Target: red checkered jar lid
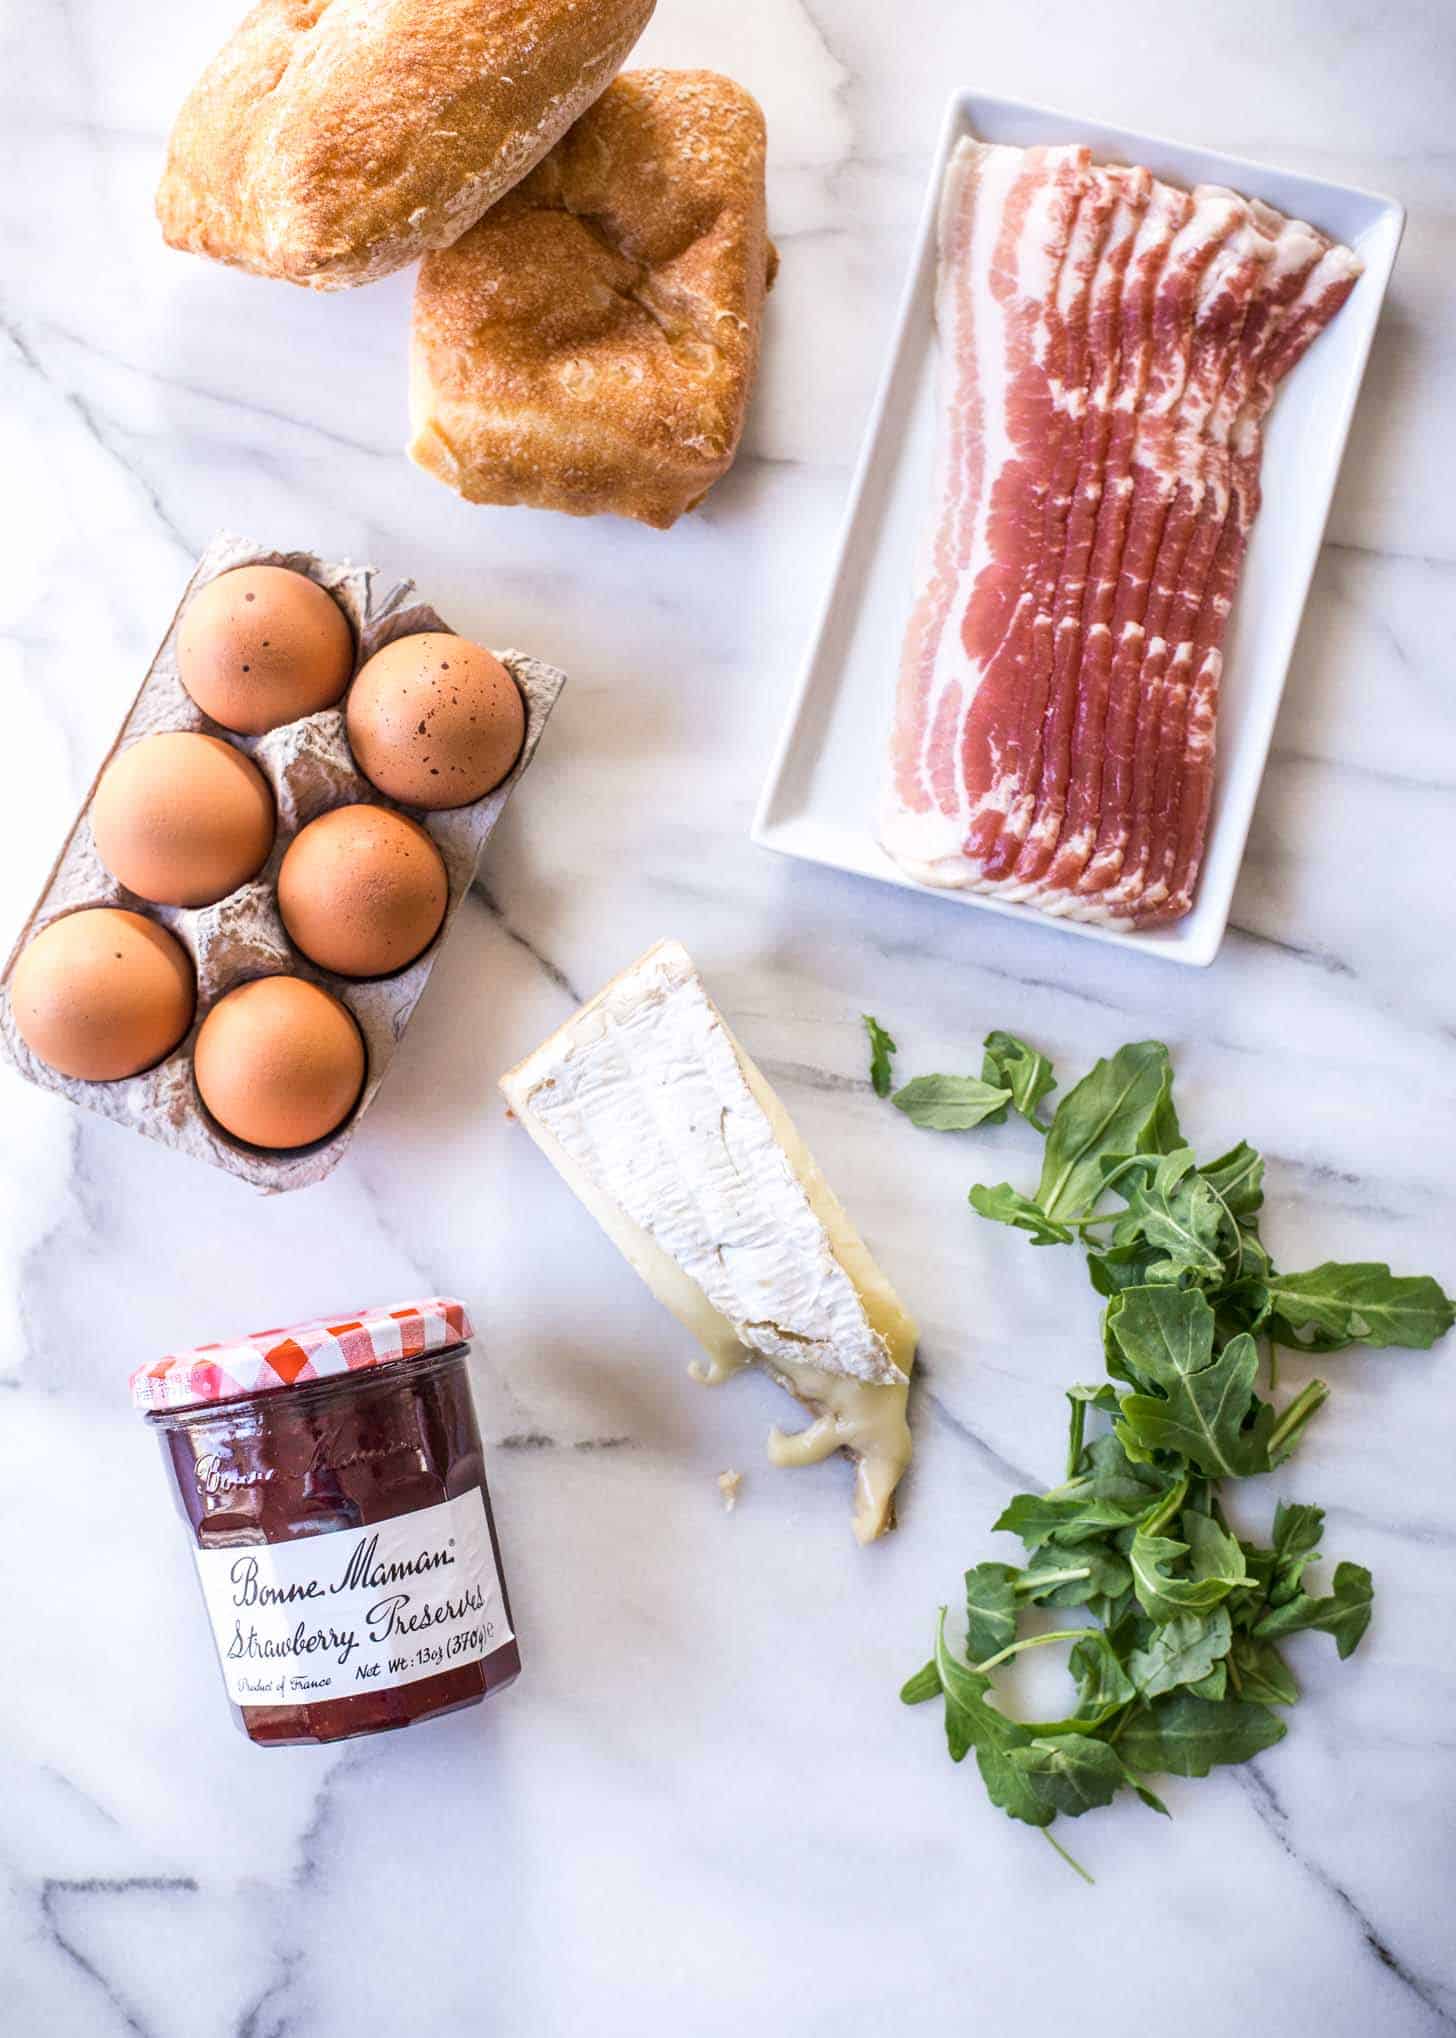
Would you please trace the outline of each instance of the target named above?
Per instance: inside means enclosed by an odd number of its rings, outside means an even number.
[[[133,1402],[142,1411],[174,1410],[220,1402],[329,1379],[383,1365],[427,1357],[463,1343],[472,1335],[472,1324],[462,1301],[437,1297],[324,1318],[205,1345],[167,1356],[133,1372],[130,1383]]]

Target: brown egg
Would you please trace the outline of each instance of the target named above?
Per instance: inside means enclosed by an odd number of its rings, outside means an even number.
[[[168,930],[135,913],[118,909],[86,909],[52,922],[31,940],[17,961],[10,983],[11,1008],[20,1037],[37,1057],[64,1075],[91,1081],[115,1081],[155,1065],[174,1049],[190,1027],[195,1001],[193,968],[186,952]]]
[[[286,851],[278,877],[278,903],[287,932],[298,948],[318,966],[354,978],[386,975],[409,964],[429,945],[440,928],[448,898],[448,874],[437,846],[421,825],[389,810],[364,803],[329,811],[304,828]]]
[[[432,810],[460,807],[480,798],[507,775],[519,755],[526,730],[523,697],[509,672],[490,652],[461,638],[443,633],[423,633],[400,638],[376,653],[362,668],[349,695],[346,713],[349,742],[362,772],[379,790],[406,805]]]
[[[194,1070],[200,1098],[214,1119],[231,1135],[253,1146],[275,1150],[302,1147],[331,1134],[352,1112],[363,1085],[366,1062],[362,1038],[355,1020],[341,1002],[317,986],[298,977],[279,975],[248,982],[221,998],[203,1019],[194,1048]]]
[[[106,868],[129,890],[154,903],[194,907],[218,901],[258,873],[271,851],[275,828],[273,799],[266,779],[246,756],[221,739],[195,732],[166,732],[149,736],[120,753],[104,772],[91,808],[91,823],[96,850]]]
[[[232,732],[257,735],[335,704],[343,697],[353,665],[354,647],[350,625],[334,599],[305,575],[274,566],[251,566],[224,573],[196,592],[183,614],[177,638],[178,667],[183,686],[203,711]]]

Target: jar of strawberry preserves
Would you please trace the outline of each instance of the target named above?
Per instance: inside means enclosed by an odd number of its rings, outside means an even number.
[[[159,1433],[194,1552],[228,1696],[244,1732],[258,1745],[324,1742],[405,1726],[477,1703],[513,1680],[520,1669],[468,1375],[469,1318],[458,1300],[435,1298],[258,1333],[168,1356],[132,1375],[133,1400]]]

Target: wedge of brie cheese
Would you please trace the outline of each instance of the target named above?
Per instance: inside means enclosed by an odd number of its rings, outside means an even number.
[[[708,1358],[692,1367],[695,1377],[711,1384],[756,1361],[809,1409],[815,1420],[798,1434],[771,1433],[768,1454],[778,1465],[810,1464],[842,1448],[857,1461],[855,1533],[865,1543],[893,1524],[892,1495],[911,1454],[905,1407],[917,1330],[859,1238],[770,1087],[729,1032],[683,946],[664,940],[626,970],[501,1082],[501,1090],[533,1139],[658,1297],[700,1341]]]

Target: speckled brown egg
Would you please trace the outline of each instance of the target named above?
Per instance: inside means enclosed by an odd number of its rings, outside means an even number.
[[[327,812],[302,829],[284,856],[278,879],[278,903],[287,932],[298,948],[318,966],[352,978],[380,976],[402,969],[430,945],[441,926],[448,899],[448,877],[441,853],[420,824],[380,806],[357,804]]]
[[[37,1057],[65,1076],[100,1082],[117,1081],[155,1065],[176,1047],[190,1027],[195,1003],[194,971],[186,951],[167,929],[127,910],[95,907],[53,921],[31,940],[17,961],[10,983],[11,1010],[20,1036]]]
[[[403,804],[429,810],[456,808],[484,796],[508,774],[520,753],[525,733],[525,703],[511,674],[489,651],[462,638],[442,633],[421,633],[397,639],[374,655],[361,670],[349,694],[346,715],[349,740],[359,767],[374,786]]]
[[[221,899],[258,873],[270,853],[275,831],[274,803],[268,783],[250,759],[221,739],[195,732],[163,732],[146,738],[120,753],[103,774],[91,807],[91,823],[96,850],[105,867],[130,891],[154,903],[196,907]]]
[[[237,1139],[262,1149],[287,1150],[309,1145],[336,1130],[351,1113],[362,1089],[367,1059],[359,1027],[343,1004],[318,986],[294,976],[280,975],[254,980],[225,995],[205,1016],[194,1047],[194,1073],[201,1100],[216,1122]]]
[[[338,703],[344,694],[354,662],[353,635],[342,609],[324,589],[302,574],[274,566],[250,566],[224,573],[202,587],[187,604],[176,641],[179,673],[186,691],[203,711],[229,730],[255,736]]]

